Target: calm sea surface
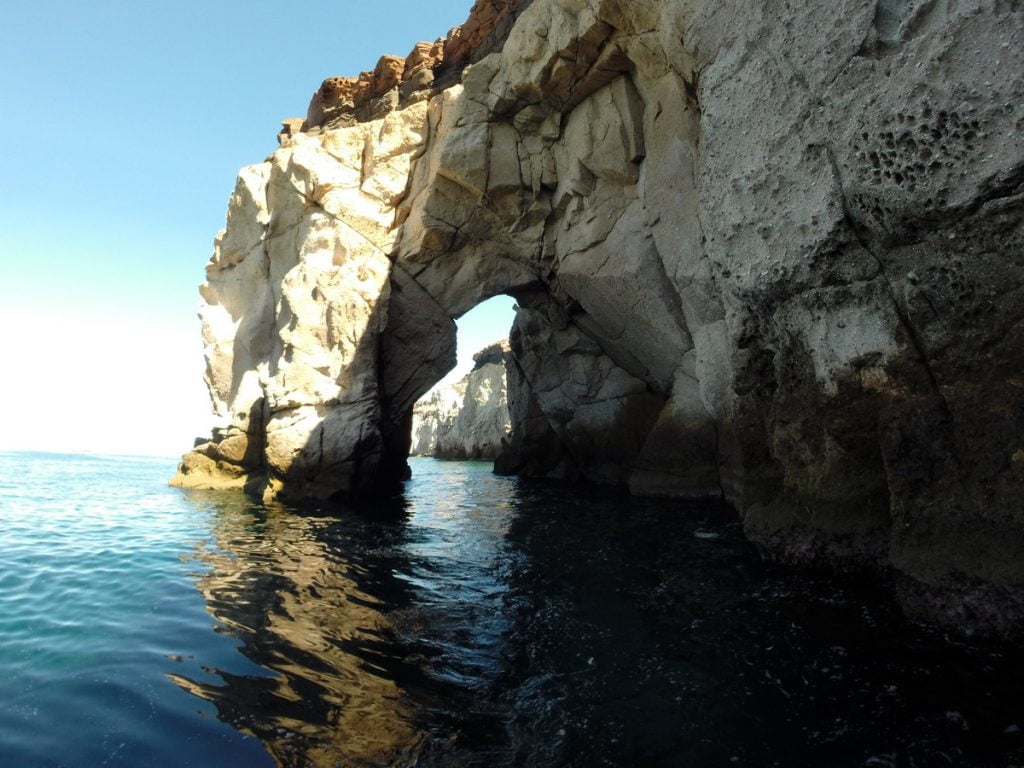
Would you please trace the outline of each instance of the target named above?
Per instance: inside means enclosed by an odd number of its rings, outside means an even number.
[[[762,565],[730,514],[714,506],[668,504],[495,477],[487,464],[415,460],[405,496],[370,506],[299,511],[261,506],[236,495],[166,488],[173,460],[0,453],[0,767],[45,766],[861,766],[1024,766],[1024,659],[1015,649],[971,647],[906,625],[885,595],[873,589]]]

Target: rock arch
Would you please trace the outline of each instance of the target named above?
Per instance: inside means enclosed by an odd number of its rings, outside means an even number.
[[[954,625],[999,633],[1024,632],[1024,473],[1021,323],[1024,289],[1024,153],[1016,104],[1022,103],[1024,19],[1013,3],[988,2],[938,15],[868,0],[832,4],[792,3],[782,12],[743,3],[664,0],[479,0],[471,37],[488,43],[468,56],[459,36],[418,48],[412,68],[390,60],[354,85],[322,90],[301,129],[291,121],[273,158],[242,171],[203,287],[208,376],[218,421],[214,439],[187,455],[177,482],[253,488],[273,497],[326,498],[387,487],[401,475],[410,406],[452,364],[454,318],[487,296],[508,292],[519,300],[510,372],[514,441],[500,467],[525,474],[578,477],[663,495],[723,496],[738,509],[748,535],[774,558],[893,576],[909,611]],[[458,76],[442,63],[453,39],[471,65]],[[981,47],[999,56],[1001,71],[988,71]],[[368,93],[366,103],[329,103],[350,93]]]

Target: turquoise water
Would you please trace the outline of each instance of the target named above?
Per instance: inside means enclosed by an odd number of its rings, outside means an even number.
[[[235,495],[166,488],[173,460],[0,453],[0,746],[0,766],[688,766],[1007,766],[1024,764],[1024,664],[1017,649],[965,645],[905,623],[882,589],[774,569],[757,559],[729,511],[713,506],[668,504],[493,476],[487,464],[417,460],[403,496],[370,505],[301,510],[267,507]]]
[[[259,741],[218,721],[215,707],[186,693],[169,677],[184,670],[204,677],[203,666],[237,667],[245,661],[233,637],[213,631],[216,625],[195,589],[196,575],[208,569],[195,556],[210,543],[215,513],[211,507],[191,503],[165,486],[174,462],[154,460],[0,453],[0,675],[6,692],[0,712],[0,753],[3,766],[200,765],[274,765]]]

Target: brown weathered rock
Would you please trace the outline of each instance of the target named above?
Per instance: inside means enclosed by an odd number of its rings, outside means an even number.
[[[311,100],[302,129],[307,130],[316,127],[333,125],[338,126],[358,121],[374,120],[383,116],[397,105],[397,94],[387,101],[388,94],[400,85],[405,67],[405,60],[397,56],[382,56],[373,71],[362,72],[358,77],[333,77],[326,79]]]
[[[282,129],[277,136],[280,144],[284,139],[293,137],[301,131],[306,121],[301,118],[290,118],[282,121]]]
[[[749,537],[770,557],[893,578],[907,612],[959,628],[1009,636],[1024,635],[1024,332],[1024,82],[1024,10],[992,0],[945,6],[865,0],[775,5],[724,0],[514,0],[476,3],[473,18],[439,48],[416,48],[395,82],[396,63],[328,87],[306,122],[322,130],[284,138],[274,159],[242,172],[203,292],[208,376],[218,416],[217,441],[246,436],[242,467],[272,495],[327,496],[371,489],[401,475],[413,404],[450,365],[453,319],[492,295],[507,292],[519,301],[508,376],[513,436],[497,467],[525,474],[585,478],[667,496],[722,495],[737,508]],[[225,460],[224,484],[236,483],[230,446],[182,469],[214,476]]]
[[[418,42],[405,60],[405,68],[402,74],[402,82],[408,81],[421,71],[428,70],[432,72],[440,66],[444,59],[445,44],[443,39],[439,39],[433,42]]]
[[[468,65],[499,49],[510,31],[517,17],[532,0],[476,0],[465,23],[450,30],[444,44],[443,63],[438,74],[458,75]]]
[[[373,71],[366,71],[355,77],[331,77],[325,80],[312,98],[301,130],[310,130],[324,126],[333,127],[379,119],[393,109],[427,98],[439,89],[456,83],[467,66],[500,49],[518,16],[533,0],[477,0],[466,23],[450,30],[446,38],[434,41],[417,43],[407,58],[383,56]],[[295,134],[287,125],[288,136]]]

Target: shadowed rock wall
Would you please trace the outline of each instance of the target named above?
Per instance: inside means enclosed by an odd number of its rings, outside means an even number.
[[[1024,449],[1020,442],[1024,420],[1024,132],[1024,8],[1012,0],[775,2],[676,0],[535,0],[502,17],[506,38],[460,74],[462,81],[428,91],[396,109],[282,135],[282,146],[268,162],[243,170],[203,289],[208,375],[219,422],[214,440],[186,457],[179,483],[245,486],[300,499],[371,489],[402,474],[412,405],[453,363],[453,319],[497,292],[518,298],[508,382],[513,436],[500,470],[625,485],[638,494],[725,497],[741,514],[747,533],[768,555],[789,561],[892,575],[909,612],[954,626],[1010,635],[1024,631]]]

